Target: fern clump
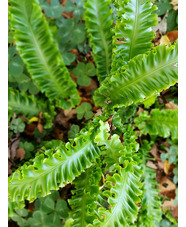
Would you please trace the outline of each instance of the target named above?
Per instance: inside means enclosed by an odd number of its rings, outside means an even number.
[[[14,147],[16,154],[10,153],[11,168],[8,185],[9,216],[21,226],[72,226],[79,227],[102,226],[106,227],[131,226],[156,227],[166,215],[162,211],[162,199],[159,195],[159,185],[156,180],[156,169],[161,167],[161,157],[164,157],[163,161],[165,176],[170,173],[169,178],[177,174],[177,150],[169,147],[177,147],[178,133],[178,110],[171,93],[177,92],[178,72],[177,64],[178,58],[178,42],[154,46],[152,41],[155,37],[152,27],[156,25],[158,20],[156,12],[157,8],[150,0],[95,0],[75,1],[67,0],[62,3],[57,0],[46,1],[30,0],[9,0],[9,30],[14,34],[9,43],[11,48],[9,54],[17,59],[12,59],[10,65],[18,68],[15,75],[11,67],[9,83],[9,127],[11,131],[9,135],[10,150]],[[17,72],[24,74],[21,78],[28,78],[39,87],[32,93],[28,88],[22,91],[18,80],[13,80]],[[34,212],[27,212],[28,204],[34,202]],[[152,145],[157,146],[159,153],[151,153]],[[168,155],[173,155],[173,162],[169,163]],[[76,34],[65,41],[61,39],[71,35]],[[14,161],[15,156],[19,158],[20,162]],[[27,154],[27,162],[23,158]],[[148,167],[150,161],[153,168]],[[77,25],[77,31],[72,31]],[[11,146],[17,140],[17,145]],[[172,217],[171,222],[177,222]],[[171,105],[175,107],[168,109]]]

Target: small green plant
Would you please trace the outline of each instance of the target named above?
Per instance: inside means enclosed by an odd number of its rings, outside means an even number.
[[[43,226],[50,227],[55,225],[56,226],[60,226],[61,224],[61,219],[65,220],[68,216],[68,209],[66,201],[62,200],[58,200],[59,196],[59,192],[54,192],[50,195],[43,198],[38,198],[35,203],[35,208],[32,214],[28,213],[27,209],[24,208],[20,210],[16,210],[13,216],[12,215],[12,220],[16,221],[19,226],[22,227],[28,227]]]
[[[84,86],[88,86],[90,84],[91,80],[89,77],[90,76],[95,76],[96,74],[96,69],[93,63],[86,63],[88,64],[83,63],[79,63],[76,67],[76,68],[73,69],[73,74],[78,77],[77,82],[79,85]]]
[[[72,125],[69,131],[68,132],[68,137],[71,138],[75,138],[76,134],[78,133],[80,129],[78,125]]]
[[[85,102],[84,101],[81,105],[76,108],[77,112],[77,117],[78,119],[82,119],[84,116],[86,120],[90,119],[93,115],[92,109],[92,105],[89,103]]]
[[[25,124],[23,120],[20,118],[16,118],[18,119],[13,119],[12,124],[10,127],[10,131],[11,130],[15,133],[19,132],[23,132],[25,128]]]

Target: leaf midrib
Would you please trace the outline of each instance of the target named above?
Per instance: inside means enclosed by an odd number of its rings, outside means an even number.
[[[98,21],[99,26],[97,27],[99,27],[99,31],[101,36],[101,39],[103,43],[105,54],[106,60],[105,58],[106,66],[106,71],[108,76],[109,74],[109,54],[107,42],[106,42],[104,34],[101,28],[102,28],[100,19],[99,14],[100,13],[96,10],[96,14]],[[99,7],[99,3],[97,2],[101,0],[96,0],[96,9],[98,9]]]
[[[135,14],[135,18],[133,26],[133,30],[130,44],[129,54],[127,62],[128,61],[132,58],[132,52],[134,48],[135,50],[135,45],[133,44],[135,40],[136,29],[138,22],[137,18],[138,20],[139,9],[138,0],[136,0],[136,7]]]
[[[33,29],[30,22],[28,18],[25,18],[26,20],[32,36],[32,40],[30,37],[31,42],[33,42],[33,46],[34,44],[36,48],[36,52],[37,52],[39,56],[39,60],[40,58],[42,63],[43,64],[46,71],[47,71],[47,75],[55,85],[55,89],[58,88],[59,93],[63,95],[64,97],[65,95],[61,89],[62,88],[59,83],[55,80],[55,76],[52,71],[50,67],[48,66],[45,56],[44,52],[43,52],[41,47],[40,49],[40,43],[36,37],[34,33]],[[26,8],[25,9],[25,4],[23,4],[24,14],[27,15]],[[33,11],[34,9],[35,4],[33,2]],[[35,77],[33,73],[32,72],[32,76]],[[38,84],[37,80],[36,81]],[[51,85],[50,88],[52,87]]]
[[[47,171],[46,168],[43,173],[39,174],[35,177],[30,177],[29,179],[24,178],[24,181],[19,181],[19,182],[15,184],[11,184],[14,186],[19,185],[17,186],[21,185],[28,184],[28,182],[33,182],[39,180],[38,178],[40,178],[44,175],[48,175],[48,173],[51,173],[54,169],[58,169],[61,165],[62,166],[65,162],[68,163],[70,158],[70,160],[73,160],[73,157],[77,156],[77,153],[86,153],[83,151],[88,150],[87,147],[91,146],[92,144],[94,148],[94,145],[91,143],[93,142],[90,142],[86,144],[86,146],[81,149],[77,152],[76,152],[72,155],[71,156],[67,156],[67,159],[63,160],[64,161],[59,161],[59,163],[57,165],[53,166],[47,166],[49,167]],[[79,154],[78,156],[80,156]],[[45,164],[44,162],[43,164]]]
[[[127,177],[125,176],[122,183],[121,184],[123,185],[121,192],[119,195],[117,200],[119,201],[113,209],[112,212],[109,217],[105,223],[103,223],[105,227],[107,226],[111,226],[109,224],[113,222],[111,221],[110,223],[110,220],[114,220],[115,219],[111,217],[115,216],[116,211],[117,211],[119,206],[122,206],[124,198],[126,197],[122,195],[124,195],[126,191],[125,182],[127,181]],[[121,175],[121,179],[123,174],[124,176],[124,174],[123,172]],[[121,210],[120,210],[121,212],[123,211]]]

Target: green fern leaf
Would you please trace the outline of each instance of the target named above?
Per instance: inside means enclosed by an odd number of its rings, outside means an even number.
[[[13,202],[9,199],[11,198],[8,198],[8,217],[11,217],[15,215],[15,210],[17,209],[21,209],[25,207],[25,203],[23,202],[18,201],[18,198],[16,198],[15,202]]]
[[[108,168],[115,164],[119,163],[119,159],[122,153],[123,150],[124,152],[124,148],[120,140],[118,135],[114,134],[109,140],[110,134],[107,132],[110,130],[109,125],[110,124],[106,123],[100,122],[100,131],[96,136],[94,142],[98,144],[96,145],[103,146],[102,153],[102,154],[104,158],[104,163],[106,163]]]
[[[132,125],[130,124],[124,126],[123,134],[123,138],[124,142],[123,141],[124,149],[125,153],[127,154],[127,153],[131,155],[132,153],[135,154],[137,152],[139,148],[139,144],[136,142],[137,138],[135,131],[134,132],[134,127],[130,126]]]
[[[75,190],[72,191],[73,195],[71,199],[69,200],[68,200],[70,205],[72,209],[71,215],[74,220],[73,225],[75,227],[81,227],[85,226],[90,223],[93,223],[93,221],[96,217],[94,211],[97,207],[95,201],[97,201],[97,196],[99,193],[99,183],[101,179],[101,169],[97,166],[92,166],[83,173],[77,178],[73,181],[73,184],[75,184]]]
[[[38,114],[46,109],[46,104],[42,104],[45,102],[42,100],[38,100],[35,96],[31,95],[30,96],[25,93],[20,93],[18,90],[10,88],[8,90],[8,108],[9,110],[19,114],[23,114],[25,116],[35,116],[40,115]]]
[[[104,80],[106,76],[108,76],[110,72],[111,65],[112,45],[112,32],[111,30],[113,21],[112,18],[112,12],[109,8],[109,6],[110,0],[87,0],[85,4],[85,8],[86,10],[84,16],[84,18],[89,38],[90,44],[93,50],[93,56],[95,60],[97,67],[98,74],[98,78],[100,82]]]
[[[161,212],[161,204],[159,194],[158,195],[159,191],[156,187],[158,185],[156,180],[155,179],[156,175],[155,171],[147,166],[146,165],[151,146],[149,145],[147,141],[143,141],[143,145],[139,152],[142,157],[142,163],[143,173],[142,177],[143,185],[143,192],[141,204],[141,207],[138,219],[138,226],[142,227],[146,227],[150,226],[151,227],[158,227],[161,220],[162,213]]]
[[[64,64],[56,43],[54,41],[45,17],[42,13],[41,8],[37,0],[10,0],[11,5],[12,25],[15,30],[15,34],[16,45],[19,52],[25,63],[26,64],[31,75],[42,92],[45,92],[48,98],[59,101],[57,103],[61,108],[67,109],[80,103],[80,98],[76,89],[76,85],[71,79],[68,70]]]
[[[171,135],[173,140],[178,138],[178,110],[164,109],[165,110],[153,109],[151,112],[151,113],[149,116],[147,111],[142,112],[134,121],[137,127],[141,130],[142,134],[146,135],[147,134],[160,136],[165,138],[170,136]]]
[[[166,89],[176,83],[178,78],[177,69],[175,65],[177,63],[178,47],[177,41],[174,45],[168,47],[164,45],[157,46],[157,47],[147,54],[139,55],[130,60],[127,67],[123,66],[121,71],[117,72],[110,78],[105,80],[103,84],[95,91],[94,98],[95,104],[102,106],[107,104],[105,103],[109,103],[109,106],[113,107],[128,106],[132,104],[137,102],[144,101],[144,98],[152,95],[156,92],[160,92],[164,89]]]
[[[34,201],[38,195],[45,196],[50,193],[51,190],[57,190],[67,184],[73,181],[77,175],[78,177],[82,171],[91,166],[93,162],[100,154],[100,150],[93,141],[95,136],[98,131],[95,127],[89,129],[89,131],[83,133],[69,143],[61,145],[55,150],[52,149],[45,151],[45,154],[41,154],[35,157],[32,165],[27,166],[26,164],[12,174],[9,178],[9,195],[11,200],[14,201],[19,196],[20,201],[24,201],[26,199],[30,201]]]
[[[100,218],[94,221],[94,226],[104,227],[127,226],[127,223],[133,222],[137,219],[138,209],[137,203],[141,201],[139,197],[142,192],[140,189],[142,187],[142,183],[140,181],[140,177],[142,173],[139,167],[131,163],[127,163],[125,169],[118,167],[118,172],[111,177],[108,176],[108,180],[105,186],[112,189],[109,191],[105,191],[104,194],[108,199],[109,204],[111,205],[111,209],[107,210],[103,207],[99,208],[98,213]]]
[[[119,7],[117,14],[117,18],[116,23],[114,30],[115,34],[113,37],[113,42],[114,46],[113,51],[113,55],[112,72],[116,71],[121,66],[121,62],[126,65],[128,61],[139,54],[143,54],[150,50],[154,46],[151,42],[155,36],[155,33],[153,32],[151,27],[157,24],[157,15],[152,13],[157,7],[151,3],[151,0],[124,0],[126,1],[116,0]]]

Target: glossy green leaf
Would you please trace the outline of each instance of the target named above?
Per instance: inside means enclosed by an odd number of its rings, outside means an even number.
[[[74,220],[73,225],[75,227],[80,227],[85,226],[90,223],[93,223],[93,221],[96,217],[94,210],[97,208],[95,201],[97,200],[97,198],[99,191],[99,183],[101,179],[101,171],[99,167],[97,166],[92,166],[83,173],[77,178],[76,178],[74,182],[75,186],[75,190],[72,191],[73,195],[71,199],[70,198],[69,203],[72,209],[71,216]]]
[[[170,136],[174,139],[178,138],[178,110],[167,109],[161,110],[157,109],[153,109],[149,116],[147,111],[140,113],[139,117],[135,119],[135,125],[139,128],[142,133],[142,134],[146,135],[147,134],[160,136],[166,138]]]
[[[38,5],[36,0],[10,0],[11,5],[12,23],[13,27],[15,30],[15,36],[17,48],[20,54],[28,68],[31,75],[40,89],[52,100],[57,100],[57,105],[63,108],[68,108],[74,106],[80,102],[80,100],[76,87],[75,83],[71,79],[68,70],[63,63],[62,58],[55,42],[54,42],[46,20],[43,14],[42,15],[41,7]],[[25,45],[27,47],[25,50]]]
[[[102,207],[98,209],[99,219],[95,220],[93,226],[97,226],[102,227],[102,226],[107,227],[124,226],[122,227],[128,226],[128,223],[134,223],[137,217],[138,212],[139,208],[137,205],[138,202],[140,202],[140,196],[142,192],[140,189],[142,185],[140,181],[140,177],[142,172],[138,166],[127,164],[129,168],[123,169],[121,167],[118,169],[118,173],[114,174],[112,177],[108,177],[109,182],[108,180],[105,186],[110,188],[110,191],[105,191],[104,194],[108,199],[109,205],[110,203],[111,208],[107,210]]]
[[[9,89],[8,98],[8,109],[14,112],[19,114],[23,114],[26,116],[36,116],[45,109],[42,101],[40,101],[34,96],[28,96],[27,94],[21,93],[18,91],[14,89]]]
[[[26,199],[30,201],[35,200],[38,195],[45,196],[50,193],[51,190],[56,190],[71,182],[86,168],[90,167],[95,159],[100,155],[100,149],[94,144],[93,139],[98,130],[94,127],[93,127],[89,129],[89,131],[85,132],[81,135],[77,136],[71,143],[64,144],[60,146],[54,150],[49,150],[45,151],[45,154],[41,154],[35,157],[33,161],[33,165],[27,166],[26,164],[16,171],[9,178],[9,192],[10,198],[14,201],[18,195],[20,196],[20,200],[24,201]],[[75,146],[72,145],[75,143]]]
[[[123,64],[127,64],[128,61],[137,55],[145,53],[150,50],[154,45],[150,42],[155,38],[155,33],[153,32],[151,27],[157,24],[157,15],[152,12],[157,8],[153,5],[151,0],[124,0],[126,1],[117,0],[116,2],[118,5],[117,17],[116,24],[114,28],[114,32],[113,41],[114,46],[113,51],[112,72],[117,71]]]
[[[141,165],[143,170],[142,180],[143,182],[143,189],[142,187],[143,192],[142,196],[141,207],[138,219],[138,226],[140,227],[149,226],[153,227],[157,227],[159,222],[160,222],[162,217],[160,196],[159,195],[159,191],[157,188],[158,184],[156,180],[155,179],[156,175],[155,171],[146,165],[151,147],[148,143],[147,141],[143,141],[143,145],[139,152],[140,152],[142,163]]]
[[[108,105],[112,107],[127,106],[137,102],[144,101],[144,98],[152,95],[156,92],[160,92],[164,89],[166,89],[175,84],[178,80],[178,69],[175,65],[178,60],[178,44],[176,41],[175,45],[169,46],[162,45],[158,46],[151,51],[147,54],[139,55],[131,60],[129,62],[127,66],[123,66],[119,72],[115,72],[111,78],[106,79],[94,94],[94,98],[95,104],[103,106]]]
[[[98,78],[100,82],[102,81],[109,75],[111,66],[112,43],[112,34],[113,34],[111,30],[113,21],[112,20],[112,12],[110,8],[109,7],[110,1],[108,0],[86,0],[85,7],[85,11],[84,18],[89,39],[90,45],[93,51],[93,55],[95,62],[97,66],[98,76]]]

